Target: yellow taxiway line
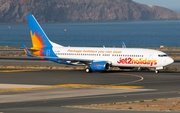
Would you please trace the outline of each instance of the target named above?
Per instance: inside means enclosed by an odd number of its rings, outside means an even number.
[[[1,88],[0,93],[7,92],[22,91],[38,90],[45,89],[50,89],[65,88],[78,88],[76,87],[80,88],[78,87],[83,88],[125,88],[129,89],[136,88],[143,88],[143,86],[120,86],[106,85],[95,85],[81,84],[63,84],[61,85],[50,86],[44,87],[29,88],[24,88],[10,89],[2,89]]]
[[[81,84],[64,84],[60,85],[56,85],[56,86],[60,86],[63,87],[61,86],[66,87],[77,87],[90,88],[129,88],[127,89],[136,88],[143,88],[143,86],[121,86],[107,85],[95,85]]]
[[[0,72],[18,72],[31,71],[41,71],[39,70],[0,70]]]

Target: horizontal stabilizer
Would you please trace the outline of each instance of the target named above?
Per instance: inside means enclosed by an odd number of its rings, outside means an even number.
[[[32,56],[26,47],[22,44],[22,45],[27,56],[33,57]]]

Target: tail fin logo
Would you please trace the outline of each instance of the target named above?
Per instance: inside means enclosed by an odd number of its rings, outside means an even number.
[[[36,30],[34,30],[34,35],[31,30],[30,32],[33,46],[32,50],[33,49],[39,49],[38,53],[36,52],[35,54],[39,56],[45,56],[45,54],[41,53],[45,51],[41,48],[47,47],[46,46],[48,45],[44,45],[42,44],[46,41],[41,39],[43,38],[43,34],[41,37],[40,35],[39,37],[40,33],[39,31],[37,35],[36,34]]]

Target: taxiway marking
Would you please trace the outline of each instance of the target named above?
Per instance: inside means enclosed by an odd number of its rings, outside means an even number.
[[[81,84],[61,84],[63,85],[58,85],[52,86],[42,87],[28,88],[24,88],[10,89],[2,89],[1,88],[0,93],[7,92],[22,91],[38,90],[43,89],[50,89],[65,88],[85,88],[83,89],[88,88],[119,88],[123,89],[121,88],[127,89],[142,88],[144,87],[142,86],[120,86],[106,85],[95,85]]]
[[[18,72],[31,71],[42,71],[40,70],[0,70],[0,72]]]
[[[129,89],[136,88],[143,88],[143,86],[122,86],[108,85],[96,85],[82,84],[63,84],[61,85],[55,85],[58,86],[71,87],[77,87],[90,88],[125,88]]]

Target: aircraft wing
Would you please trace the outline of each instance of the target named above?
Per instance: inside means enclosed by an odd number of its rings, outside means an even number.
[[[105,60],[99,59],[83,59],[75,58],[71,58],[57,57],[46,57],[36,56],[37,58],[46,59],[61,63],[62,62],[66,62],[70,61],[71,63],[74,62],[74,63],[77,62],[82,63],[88,65],[89,65],[93,62],[101,61],[110,62],[110,61],[103,59]],[[56,61],[59,60],[61,61]]]
[[[37,58],[42,58],[49,59],[53,59],[67,61],[74,61],[87,62],[93,62],[95,60],[87,59],[81,59],[75,58],[71,58],[57,57],[45,57],[37,56]]]

